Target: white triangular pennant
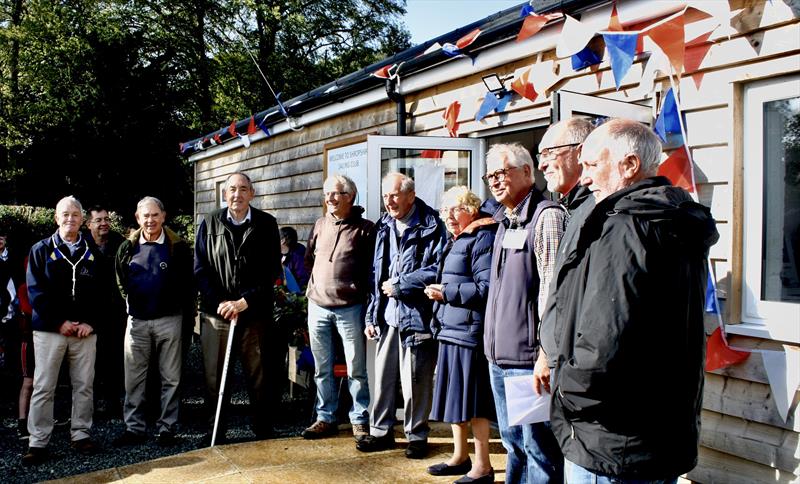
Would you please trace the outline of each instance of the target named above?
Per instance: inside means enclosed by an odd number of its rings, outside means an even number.
[[[531,73],[529,77],[534,86],[534,90],[544,96],[546,90],[547,90],[559,81],[559,77],[554,71],[554,60],[548,60],[550,61],[539,62],[531,66]]]
[[[778,351],[762,350],[761,352],[775,405],[783,421],[787,421],[789,410],[794,399],[800,380],[800,348],[784,345],[784,351]]]
[[[569,15],[565,15],[565,19],[556,49],[556,57],[563,58],[569,57],[579,52],[585,47],[595,34],[596,30],[583,24]]]

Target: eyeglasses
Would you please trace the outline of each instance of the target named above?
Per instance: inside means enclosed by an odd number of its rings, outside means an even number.
[[[484,182],[489,186],[495,180],[498,182],[503,182],[506,178],[509,171],[521,167],[511,167],[507,168],[501,169],[495,171],[491,173],[486,174],[481,177]]]
[[[460,214],[467,211],[467,209],[461,206],[455,206],[451,207],[444,207],[440,208],[440,216],[445,217],[452,213],[456,217]]]
[[[324,192],[324,198],[328,198],[331,196],[343,196],[349,194],[349,192],[343,191],[332,191],[330,192]]]
[[[569,144],[560,145],[547,148],[541,152],[536,155],[537,161],[539,164],[544,161],[545,162],[549,162],[554,160],[558,155],[558,153],[554,151],[563,148],[569,148],[578,146],[582,143],[571,143]]]

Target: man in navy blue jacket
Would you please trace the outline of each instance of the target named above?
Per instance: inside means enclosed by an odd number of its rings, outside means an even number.
[[[28,422],[30,436],[28,452],[22,458],[23,465],[35,465],[47,459],[47,448],[53,428],[53,401],[61,364],[65,356],[69,359],[72,396],[71,438],[73,449],[85,454],[94,452],[97,448],[88,435],[92,424],[94,367],[96,351],[96,332],[105,313],[103,305],[109,298],[110,292],[102,277],[102,262],[96,257],[97,247],[81,235],[80,228],[83,221],[82,205],[75,197],[67,196],[57,203],[55,217],[59,229],[51,236],[35,244],[31,250],[27,275],[28,294],[33,311],[32,323],[35,358],[34,386]]]
[[[400,173],[390,173],[384,177],[382,184],[383,199],[387,212],[376,225],[376,243],[371,288],[365,321],[367,337],[378,340],[376,359],[376,387],[374,393],[370,435],[357,443],[357,450],[368,452],[394,447],[395,399],[398,373],[400,378],[404,401],[404,430],[409,443],[405,453],[408,458],[423,458],[427,455],[428,420],[432,399],[433,375],[436,359],[436,345],[431,333],[432,302],[424,293],[425,285],[435,282],[436,270],[446,239],[446,230],[437,212],[415,196],[414,180]]]

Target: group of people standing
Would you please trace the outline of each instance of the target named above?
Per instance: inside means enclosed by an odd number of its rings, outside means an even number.
[[[309,333],[316,364],[317,421],[302,433],[308,440],[337,433],[331,334],[336,329],[343,342],[352,406],[349,414],[357,450],[369,452],[394,448],[397,386],[401,387],[406,458],[424,458],[428,452],[429,420],[450,422],[454,437],[453,457],[426,470],[434,476],[461,476],[455,483],[495,481],[488,450],[490,422],[496,422],[507,454],[506,483],[673,482],[696,464],[704,361],[703,300],[709,249],[719,237],[710,211],[656,173],[662,146],[651,129],[632,120],[613,119],[596,128],[589,120],[572,118],[550,126],[539,144],[538,164],[556,201],[546,198],[534,185],[534,162],[528,151],[519,144],[494,144],[487,153],[484,179],[494,199],[483,203],[466,187],[456,186],[443,194],[439,213],[416,196],[413,178],[392,172],[381,181],[385,213],[373,227],[354,203],[358,190],[350,179],[336,174],[323,182],[327,211],[311,232],[305,268],[309,273]],[[550,421],[513,425],[509,421],[506,377],[527,377],[536,393],[552,393]],[[367,338],[377,340],[374,387],[367,391],[364,330]],[[470,425],[475,443],[475,461],[470,460],[467,436]]]
[[[696,464],[703,376],[703,296],[707,274],[706,256],[718,236],[709,211],[656,173],[662,146],[649,128],[631,120],[612,119],[596,129],[588,120],[573,118],[550,126],[539,144],[537,163],[557,201],[548,199],[534,186],[534,161],[521,144],[494,144],[487,153],[484,179],[494,199],[483,202],[465,186],[454,187],[443,194],[439,211],[416,196],[413,178],[399,172],[387,174],[381,184],[385,214],[374,224],[355,203],[359,189],[349,177],[333,174],[322,184],[326,213],[313,225],[302,268],[289,232],[281,236],[274,217],[249,205],[256,192],[248,176],[236,172],[225,181],[227,207],[207,215],[197,230],[193,267],[190,247],[164,225],[165,207],[152,196],[140,200],[135,214],[141,228],[122,243],[114,258],[115,288],[127,305],[124,345],[126,431],[115,444],[127,445],[144,442],[143,396],[150,348],[156,350],[162,385],[158,442],[174,442],[183,335],[194,318],[194,296],[200,292],[200,332],[209,394],[217,395],[228,334],[235,322],[234,355],[241,358],[254,415],[253,430],[258,439],[271,436],[283,376],[264,370],[282,367],[286,341],[272,322],[273,284],[282,278],[281,255],[307,285],[309,342],[315,359],[316,421],[301,434],[309,440],[338,433],[334,370],[336,332],[342,344],[352,405],[348,414],[357,450],[370,453],[395,447],[396,408],[402,408],[406,458],[421,459],[428,455],[429,420],[451,423],[454,439],[453,457],[426,470],[434,476],[460,476],[458,483],[495,481],[489,457],[490,425],[495,421],[507,453],[506,482],[673,482]],[[30,446],[23,463],[43,461],[52,428],[52,399],[61,360],[68,354],[73,388],[72,442],[77,451],[89,452],[96,335],[110,328],[97,296],[111,293],[97,244],[81,235],[82,211],[79,201],[67,196],[56,206],[57,233],[32,247],[27,279],[33,314],[36,372],[29,420]],[[552,394],[550,421],[512,425],[508,415],[506,377],[528,377],[536,392]],[[366,338],[376,341],[374,388],[368,388]],[[470,458],[467,432],[471,429],[475,444],[475,461]]]

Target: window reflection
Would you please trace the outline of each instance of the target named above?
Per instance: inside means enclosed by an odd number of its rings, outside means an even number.
[[[458,150],[412,149],[405,149],[383,148],[381,152],[381,178],[389,172],[400,172],[414,179],[415,183],[416,195],[434,209],[439,209],[442,193],[452,187],[460,185],[470,186],[469,171],[471,152]],[[381,203],[381,212],[385,212],[385,207]]]

